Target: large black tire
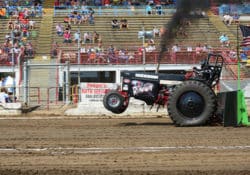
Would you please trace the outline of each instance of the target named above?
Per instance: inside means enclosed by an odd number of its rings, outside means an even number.
[[[103,99],[103,104],[106,109],[114,113],[119,114],[124,112],[127,108],[128,104],[126,103],[125,102],[126,99],[117,91],[111,91],[106,94],[105,95]]]
[[[192,81],[186,81],[175,87],[171,93],[168,100],[168,113],[170,117],[177,126],[200,126],[206,124],[209,120],[214,114],[216,110],[216,96],[214,92],[210,87],[203,83],[199,81],[195,81],[191,80]]]

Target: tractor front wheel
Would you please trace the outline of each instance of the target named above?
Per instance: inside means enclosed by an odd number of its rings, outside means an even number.
[[[128,99],[123,96],[117,91],[111,91],[106,94],[105,95],[103,99],[103,104],[106,109],[114,113],[118,114],[122,113],[127,109],[128,105]]]

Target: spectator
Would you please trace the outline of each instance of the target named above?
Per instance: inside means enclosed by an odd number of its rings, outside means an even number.
[[[223,22],[227,25],[231,25],[231,24],[233,21],[233,17],[228,14],[225,14],[223,17]]]
[[[153,38],[149,39],[147,43],[147,47],[145,48],[146,50],[146,52],[151,52],[155,50],[156,48],[155,47],[155,43],[153,39],[151,39]]]
[[[153,29],[153,35],[154,39],[156,36],[160,36],[160,30],[156,27],[158,26],[154,26]]]
[[[86,43],[90,43],[92,41],[92,37],[90,32],[85,32],[83,36],[83,40],[84,44]]]
[[[243,51],[240,55],[241,61],[247,61],[248,60],[248,56],[246,51]]]
[[[101,38],[100,34],[95,31],[93,33],[93,40],[92,38],[93,43],[100,43],[101,42]]]
[[[113,29],[119,29],[120,27],[119,21],[115,18],[114,19],[113,18],[111,22],[112,28]]]
[[[52,57],[55,58],[58,54],[58,50],[59,46],[57,42],[54,42],[52,45]]]
[[[110,5],[110,0],[104,0],[103,3],[105,7],[109,7],[111,4]]]
[[[210,46],[206,43],[205,43],[202,49],[203,52],[205,52],[209,53],[211,50],[211,46]]]
[[[146,3],[153,6],[154,4],[154,0],[147,0]]]
[[[93,13],[90,13],[88,16],[88,20],[89,24],[94,24],[95,22],[94,16]]]
[[[178,52],[181,50],[178,44],[174,44],[176,45],[173,45],[172,50],[173,53]]]
[[[65,17],[63,22],[65,23],[69,23],[69,21],[70,21],[68,16]]]
[[[236,62],[237,60],[237,54],[235,50],[234,49],[230,49],[229,54],[228,55],[233,62]]]
[[[30,34],[28,30],[29,29],[24,28],[22,29],[21,38],[29,38]]]
[[[163,13],[162,6],[160,2],[157,2],[155,7],[156,11],[157,16],[158,15],[162,15]]]
[[[77,13],[76,17],[74,19],[74,24],[78,24],[78,25],[82,23],[82,15],[79,13]]]
[[[2,7],[0,7],[0,19],[6,18],[6,9]]]
[[[126,50],[124,49],[120,49],[118,53],[118,58],[123,61],[125,61],[126,65],[127,64],[129,59],[129,55],[128,55]]]
[[[176,34],[178,36],[184,37],[184,38],[188,37],[188,36],[183,26],[180,26]]]
[[[97,6],[101,6],[102,4],[102,0],[94,0],[94,5]]]
[[[8,28],[9,30],[13,30],[14,28],[14,24],[12,20],[11,21],[11,17],[8,22]]]
[[[69,23],[68,22],[65,26],[65,31],[69,31],[70,33],[71,29],[71,24]]]
[[[146,14],[148,15],[152,15],[153,11],[152,12],[152,8],[149,2],[146,6]]]
[[[70,31],[65,31],[63,37],[64,35],[64,43],[71,43],[72,42],[71,38],[71,34]]]
[[[113,0],[112,5],[115,6],[120,5],[120,0]]]
[[[85,15],[89,14],[88,13],[88,8],[84,2],[83,1],[81,8],[81,13]]]
[[[12,76],[8,75],[5,79],[5,86],[7,89],[7,91],[8,95],[12,95],[14,93],[14,89],[15,83],[14,78]]]
[[[148,46],[154,46],[155,45],[155,41],[151,38],[147,40],[149,41],[147,42]]]
[[[1,77],[0,80],[0,88],[5,86],[5,82],[3,81],[5,81],[4,77]]]
[[[193,50],[192,46],[187,46],[187,50],[188,52],[192,52]]]
[[[94,15],[95,12],[94,9],[93,10],[90,6],[88,9],[88,13],[92,15]]]
[[[11,39],[11,35],[12,34],[8,33],[5,35],[5,40],[8,41],[12,40]]]
[[[25,55],[27,55],[29,57],[33,57],[34,56],[34,52],[33,47],[31,43],[32,42],[28,42],[26,45],[25,50]]]
[[[239,19],[240,17],[238,13],[234,13],[233,16],[233,21],[235,24],[239,24]]]
[[[227,47],[231,44],[230,43],[229,39],[226,34],[222,34],[219,38],[220,42],[222,45],[222,47]]]
[[[62,27],[61,23],[57,23],[56,27],[56,31],[58,36],[62,36],[63,34],[63,25]]]
[[[203,48],[200,43],[198,43],[195,49],[196,55],[201,55],[202,51],[203,53]]]
[[[76,43],[81,42],[80,33],[81,32],[76,31],[74,34],[74,42]]]
[[[112,44],[108,47],[107,52],[108,55],[107,60],[108,63],[116,62],[117,61],[116,56],[115,54],[116,50]]]
[[[69,21],[67,22],[70,23],[70,24],[75,21],[75,15],[72,11],[68,16]]]
[[[10,102],[11,102],[8,93],[7,95],[7,90],[3,87],[1,87],[0,92],[0,104],[4,104]]]
[[[120,29],[128,29],[128,22],[126,18],[122,18],[120,21]]]
[[[34,18],[36,15],[36,11],[34,6],[35,5],[31,6],[30,10],[29,14],[30,12],[29,16],[32,18]]]
[[[31,30],[35,29],[35,21],[31,20],[29,20],[29,29]]]
[[[88,22],[88,16],[84,14],[82,14],[81,17],[82,17],[81,22],[85,24]]]

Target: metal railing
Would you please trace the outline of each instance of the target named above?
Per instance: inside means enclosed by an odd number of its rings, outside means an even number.
[[[126,65],[149,64],[157,64],[158,62],[160,51],[145,52],[145,56],[142,51],[137,51],[130,53],[130,52],[125,55],[119,55],[119,52],[114,54],[110,54],[106,51],[101,53],[93,53],[93,55],[90,53],[80,53],[80,61],[78,64],[78,54],[77,50],[60,50],[58,57],[58,63],[64,63],[68,60],[71,64],[92,65],[104,65],[108,64],[119,65]],[[197,51],[179,51],[177,52],[165,52],[163,56],[160,61],[161,64],[199,64],[201,60],[207,58],[208,52],[195,53]],[[224,57],[226,57],[226,62],[230,64],[231,63],[235,63],[235,60],[228,55],[226,50],[214,49],[209,52],[223,54]]]
[[[107,6],[109,7],[103,6],[87,6],[88,9],[91,9],[90,8],[94,10],[94,15],[97,16],[130,16],[143,15],[147,15],[146,8],[146,6],[145,5],[141,5],[139,6]],[[79,6],[79,8],[75,9],[74,10],[72,6],[54,6],[54,16],[65,16],[72,12],[73,11],[79,13],[85,13],[87,12],[83,12],[80,8],[82,6]],[[161,6],[160,13],[162,15],[167,14],[171,14],[175,13],[176,9],[175,10],[175,5],[171,5],[167,6]],[[157,10],[154,5],[153,8],[153,14],[157,14]]]

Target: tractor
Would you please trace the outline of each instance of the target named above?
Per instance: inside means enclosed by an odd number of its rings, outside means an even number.
[[[131,97],[143,101],[148,105],[154,106],[157,105],[157,110],[161,106],[166,107],[169,116],[176,126],[199,126],[207,124],[215,115],[217,110],[217,97],[215,91],[216,86],[219,82],[224,62],[224,60],[222,56],[218,54],[208,54],[207,58],[202,60],[199,67],[193,67],[192,70],[186,71],[182,74],[146,72],[127,71],[121,72],[121,85],[119,89],[107,91],[103,99],[103,104],[105,108],[113,113],[118,114],[122,113],[127,109]]]

